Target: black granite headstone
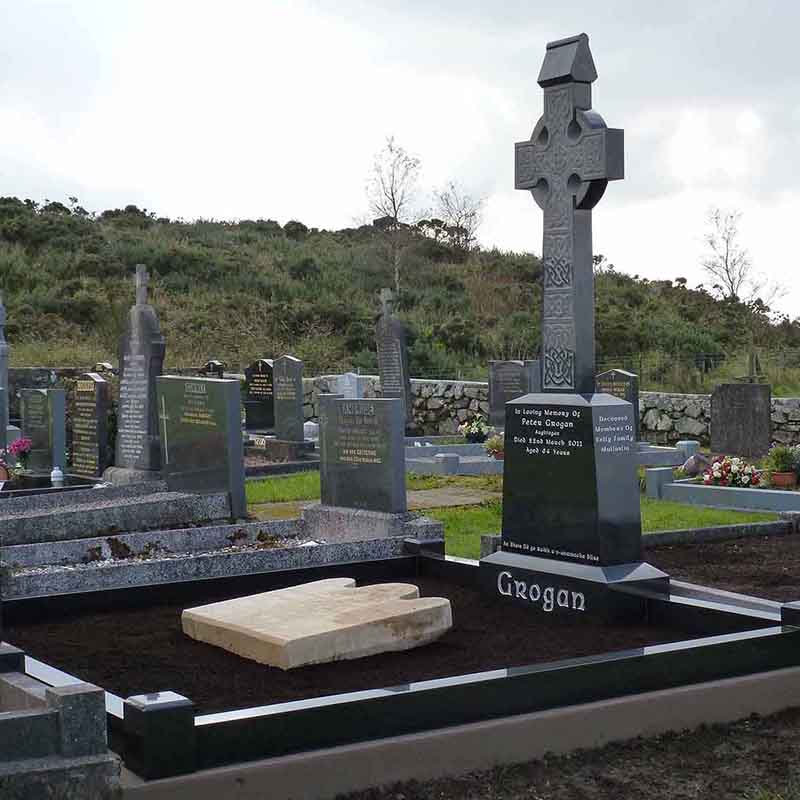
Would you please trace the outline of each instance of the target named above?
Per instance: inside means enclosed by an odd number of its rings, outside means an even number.
[[[382,398],[399,398],[403,404],[403,413],[407,424],[413,423],[413,404],[408,363],[406,326],[392,315],[394,295],[389,289],[382,289],[380,294],[382,306],[382,312],[376,326],[376,336],[377,356]]]
[[[110,384],[97,373],[86,373],[76,381],[75,387],[72,423],[72,472],[78,475],[90,477],[100,477],[109,463],[108,428],[108,413],[110,401]]]
[[[711,398],[711,448],[713,452],[750,458],[758,458],[764,455],[769,449],[771,441],[771,388],[769,384],[750,383],[721,384],[714,388]]]
[[[246,517],[245,479],[240,415],[241,403],[240,385],[238,380],[170,376],[160,376],[157,381],[163,476],[171,490],[198,492],[229,492],[231,499],[232,516],[237,518]]]
[[[297,442],[304,442],[303,383],[302,377],[303,369],[303,362],[293,356],[285,355],[274,361],[274,398],[275,420],[275,435],[278,440]]]
[[[161,334],[158,319],[154,309],[148,302],[147,289],[148,275],[143,265],[136,265],[136,303],[130,310],[128,330],[121,340],[120,351],[120,381],[115,466],[122,469],[149,472],[158,472],[161,463],[158,432],[158,418],[156,406],[156,377],[162,373],[165,350],[165,340]]]
[[[65,417],[65,393],[63,389],[21,389],[20,400],[22,436],[31,440],[31,450],[28,459],[27,467],[31,472],[49,474],[55,466],[65,471],[66,452]]]
[[[604,193],[608,181],[623,177],[623,131],[609,129],[591,106],[591,84],[597,77],[586,34],[550,43],[538,79],[544,91],[544,112],[529,141],[516,144],[516,187],[530,191],[543,212],[542,391],[506,403],[502,550],[481,560],[480,579],[485,588],[499,598],[560,615],[585,614],[605,619],[642,618],[647,608],[640,590],[666,591],[669,577],[641,560],[640,500],[635,455],[635,412],[631,403],[608,394],[594,394],[594,317],[591,210]]]
[[[639,403],[639,377],[634,373],[620,369],[612,369],[596,375],[596,392],[618,397],[631,403],[634,407],[635,437],[638,443],[640,436]]]
[[[0,293],[0,448],[4,449],[7,435],[7,428],[9,424],[9,399],[8,390],[9,384],[8,376],[9,348],[5,336],[6,314],[2,293]]]
[[[321,395],[320,400],[320,445],[322,496],[322,504],[390,513],[406,512],[405,456],[404,443],[405,422],[401,401],[395,398],[348,400],[335,395]]]
[[[274,406],[273,361],[268,359],[258,359],[249,365],[245,370],[245,395],[244,399],[245,415],[245,428],[249,431],[263,431],[270,430],[275,426]]]
[[[505,423],[505,404],[509,401],[533,392],[541,391],[540,368],[539,360],[523,361],[513,360],[509,361],[489,361],[489,424],[500,429]]]

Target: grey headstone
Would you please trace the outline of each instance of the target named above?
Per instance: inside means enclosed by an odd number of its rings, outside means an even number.
[[[612,369],[597,375],[595,392],[603,393],[618,397],[632,403],[635,412],[635,434],[637,442],[640,437],[639,404],[639,377],[634,373],[620,369]]]
[[[162,373],[166,342],[161,334],[156,312],[148,302],[148,275],[143,265],[136,265],[136,304],[130,309],[128,331],[122,337],[120,345],[120,381],[115,466],[133,470],[158,471],[160,467],[160,454],[158,434],[158,418],[156,406],[156,378]]]
[[[529,190],[544,215],[542,258],[544,269],[542,342],[542,391],[546,393],[593,393],[595,382],[594,359],[594,309],[591,210],[601,197],[609,181],[624,177],[623,131],[607,128],[601,117],[591,107],[591,82],[596,72],[585,67],[592,61],[586,34],[549,44],[539,79],[544,92],[544,113],[535,126],[530,140],[515,145],[515,185],[517,189]]]
[[[71,472],[81,476],[100,477],[110,461],[108,438],[108,413],[111,396],[109,383],[97,373],[86,373],[76,381],[74,398],[72,422],[72,459]]]
[[[405,420],[401,401],[397,398],[346,400],[334,395],[320,395],[320,447],[322,494],[322,504],[326,505],[402,514],[407,510],[406,501],[404,439]]]
[[[6,450],[8,443],[8,427],[0,421],[0,453]],[[0,408],[4,405],[7,407],[7,389],[0,387]]]
[[[403,404],[403,413],[407,424],[413,422],[413,404],[408,363],[407,342],[407,331],[405,325],[392,316],[394,296],[390,290],[382,289],[380,295],[383,310],[376,326],[376,335],[377,355],[381,389],[381,396],[385,398],[399,398]]]
[[[245,428],[249,431],[262,431],[271,430],[275,424],[273,370],[273,361],[269,359],[258,359],[245,368],[245,394],[244,398],[245,416]]]
[[[274,398],[275,420],[275,435],[278,440],[300,442],[304,441],[303,426],[304,422],[303,403],[303,361],[287,354],[274,361]]]
[[[65,393],[63,389],[21,389],[20,394],[20,402],[22,421],[22,436],[31,440],[32,446],[27,467],[33,472],[49,474],[55,465],[65,472],[65,449],[66,445],[65,426]]]
[[[364,376],[359,375],[355,373],[349,372],[337,376],[336,393],[347,399],[360,399],[365,396],[368,379]]]
[[[714,388],[711,398],[711,448],[713,452],[750,458],[762,457],[769,450],[771,439],[771,387],[767,384],[745,383],[719,385]]]
[[[232,516],[239,519],[247,515],[243,447],[241,431],[241,396],[239,380],[170,376],[159,376],[157,382],[162,461],[162,472],[169,488],[176,491],[207,492],[229,492],[231,499]]]
[[[514,360],[500,361],[489,361],[489,424],[495,427],[502,428],[505,422],[505,404],[511,400],[532,393],[539,392],[541,388],[540,363],[538,360],[520,361]]]

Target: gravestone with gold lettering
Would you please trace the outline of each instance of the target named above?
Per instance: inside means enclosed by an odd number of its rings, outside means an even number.
[[[245,370],[244,402],[245,414],[245,427],[246,431],[261,432],[273,429],[275,423],[274,408],[273,360],[261,358],[251,363]]]
[[[87,477],[100,477],[109,463],[108,426],[108,414],[110,402],[110,383],[97,373],[85,373],[75,383],[72,419],[72,458],[71,473]]]
[[[640,496],[637,475],[634,407],[629,401],[595,391],[594,302],[592,248],[592,209],[602,196],[609,181],[623,178],[623,131],[608,128],[591,104],[591,85],[597,77],[586,34],[548,44],[538,81],[544,92],[544,112],[528,141],[516,144],[516,188],[528,190],[543,211],[542,391],[518,398],[506,404],[505,453],[501,550],[481,560],[480,576],[485,588],[501,599],[562,616],[594,616],[605,619],[640,618],[646,612],[640,589],[666,591],[669,577],[641,560]]]
[[[34,473],[49,475],[53,467],[59,467],[64,473],[66,460],[65,411],[65,393],[63,389],[21,389],[20,394],[20,406],[22,437],[30,440],[31,448],[27,461],[27,469]]]
[[[191,377],[161,376],[157,378],[157,396],[162,458],[161,470],[170,490],[201,493],[228,492],[231,502],[231,515],[235,518],[246,517],[245,480],[241,426],[241,396],[239,380]]]
[[[120,377],[115,460],[115,466],[106,471],[104,477],[114,483],[122,484],[156,479],[160,478],[160,451],[156,402],[156,378],[162,373],[165,351],[165,342],[155,310],[148,302],[148,273],[143,265],[136,265],[136,303],[130,310],[128,328],[120,342]]]

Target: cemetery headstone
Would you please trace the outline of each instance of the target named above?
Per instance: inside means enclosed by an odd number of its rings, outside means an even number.
[[[322,505],[404,514],[407,509],[406,500],[404,431],[405,425],[402,403],[399,398],[383,398],[350,400],[334,395],[321,395],[320,400],[320,464]]]
[[[481,560],[481,579],[487,590],[503,599],[563,615],[596,615],[602,618],[642,617],[645,602],[629,589],[666,589],[668,576],[641,561],[641,528],[634,430],[634,409],[630,402],[606,394],[595,394],[593,280],[591,210],[601,197],[609,181],[623,178],[623,131],[609,129],[591,106],[591,84],[597,77],[586,34],[549,43],[538,81],[544,92],[544,111],[529,140],[516,145],[515,186],[530,191],[543,212],[542,391],[513,400],[506,405],[504,487],[501,550]]]
[[[511,360],[507,361],[489,361],[489,425],[500,428],[505,425],[505,404],[509,401],[532,392],[536,393],[541,390],[540,371],[540,362],[536,360],[525,361]]]
[[[156,378],[162,373],[165,350],[165,342],[155,310],[148,302],[148,273],[143,265],[136,265],[136,301],[129,314],[129,326],[120,343],[120,380],[115,462],[115,469],[109,476],[113,482],[123,482],[157,476],[161,463],[156,402]]]
[[[618,397],[631,403],[634,409],[635,439],[638,443],[640,436],[639,397],[639,377],[634,373],[620,369],[612,369],[596,375],[596,392]]]
[[[394,293],[388,289],[382,289],[380,295],[382,310],[376,328],[377,356],[382,398],[399,398],[403,404],[403,413],[407,424],[413,423],[413,404],[408,363],[407,342],[407,333],[405,325],[393,316]]]
[[[245,415],[245,428],[249,431],[263,431],[272,429],[275,425],[274,406],[273,361],[268,359],[258,359],[249,365],[245,370],[245,395],[244,399]]]
[[[285,441],[300,442],[304,441],[303,426],[304,422],[303,403],[303,362],[293,356],[285,355],[274,361],[274,397],[275,431],[276,439]]]
[[[226,492],[230,495],[232,516],[239,519],[246,516],[244,457],[241,430],[241,394],[239,380],[191,377],[161,376],[157,380],[157,387],[163,476],[171,490],[198,492]]]
[[[108,427],[108,414],[111,396],[109,383],[99,374],[91,372],[83,374],[76,382],[75,387],[72,423],[72,472],[80,476],[97,477],[102,475],[109,462]]]
[[[365,376],[362,376],[352,372],[348,372],[337,376],[336,393],[347,399],[359,399],[365,397],[368,380]]]
[[[66,442],[65,429],[65,393],[63,389],[23,389],[19,392],[23,437],[31,440],[31,449],[28,459],[27,467],[31,472],[48,475],[55,466],[64,471],[66,462],[65,455]]]
[[[200,371],[201,375],[205,377],[224,378],[225,363],[217,359],[211,359],[206,362]]]
[[[713,452],[750,458],[759,458],[769,450],[771,439],[771,388],[769,384],[757,383],[720,384],[714,388],[711,398],[711,448]]]

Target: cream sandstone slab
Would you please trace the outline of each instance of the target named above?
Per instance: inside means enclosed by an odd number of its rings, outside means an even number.
[[[389,583],[356,588],[354,579],[334,578],[183,610],[182,625],[184,633],[197,640],[220,647],[243,657],[286,670],[300,666],[361,657],[385,652],[410,649],[436,640],[452,627],[452,609],[447,598],[419,598],[419,589],[411,584]]]

